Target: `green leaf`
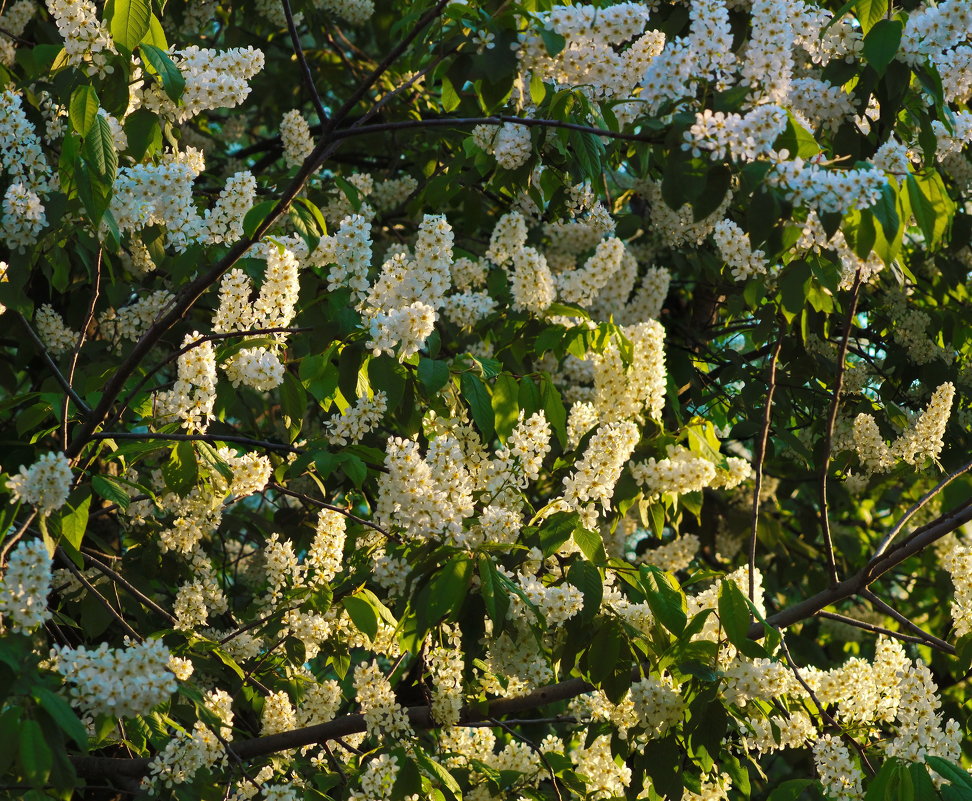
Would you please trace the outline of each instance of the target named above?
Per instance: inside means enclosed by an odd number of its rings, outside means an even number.
[[[438,782],[447,792],[450,799],[461,799],[462,795],[461,789],[455,778],[438,762],[434,760],[421,748],[416,748],[413,752],[420,767],[425,771],[428,776]]]
[[[530,92],[531,99],[536,106],[540,105],[546,95],[546,87],[541,77],[538,73],[534,72],[531,78],[529,90]]]
[[[619,661],[623,636],[620,630],[620,624],[614,619],[610,619],[603,625],[598,627],[586,656],[589,676],[593,683],[599,684],[613,673]]]
[[[867,61],[879,76],[883,75],[894,58],[898,50],[903,30],[903,23],[899,20],[880,19],[866,35],[863,44],[863,53]]]
[[[114,42],[130,53],[143,39],[149,31],[152,14],[150,0],[113,0],[114,9],[109,22],[109,28]]]
[[[577,561],[569,567],[567,574],[567,581],[581,591],[585,600],[581,614],[581,619],[590,622],[599,612],[603,596],[603,584],[600,573],[594,565],[586,561]]]
[[[575,512],[560,511],[555,513],[545,520],[539,530],[539,540],[544,557],[550,557],[572,536],[579,523],[579,515]]]
[[[791,115],[788,120],[787,126],[783,133],[776,139],[774,146],[776,150],[787,150],[791,158],[797,157],[806,159],[819,153],[820,148],[812,134],[796,121]]]
[[[171,448],[169,458],[162,464],[162,472],[167,488],[180,495],[185,495],[196,483],[198,476],[198,467],[195,450],[191,441],[184,441],[177,443]]]
[[[135,111],[126,118],[124,124],[125,133],[128,140],[128,150],[138,162],[162,150],[162,132],[157,115],[147,109],[142,108]]]
[[[68,702],[60,696],[43,686],[35,686],[32,691],[33,696],[44,710],[54,721],[62,731],[76,743],[80,749],[87,751],[88,739],[87,730]]]
[[[173,101],[177,102],[185,89],[185,78],[166,52],[154,45],[143,42],[139,47],[143,62],[149,73],[158,76],[166,93]]]
[[[925,761],[936,773],[956,787],[968,791],[972,794],[972,777],[968,772],[958,765],[941,757],[935,756],[926,756]]]
[[[484,554],[479,556],[478,560],[480,583],[480,591],[487,613],[496,627],[500,627],[504,624],[510,603],[508,595],[505,591],[504,586],[499,579],[497,568],[489,556]]]
[[[85,160],[101,181],[110,186],[114,181],[117,170],[118,158],[110,125],[105,117],[97,114],[84,140],[82,151]]]
[[[881,20],[887,16],[888,8],[888,0],[857,0],[854,4],[854,11],[861,25],[862,30],[867,33]]]
[[[767,801],[796,801],[803,794],[804,790],[813,785],[818,785],[818,781],[811,779],[793,779],[780,783],[770,794]]]
[[[288,430],[289,435],[292,442],[296,439],[303,425],[307,409],[307,393],[299,379],[289,372],[285,372],[283,382],[280,388],[281,400],[281,409],[283,416],[283,421]]]
[[[90,491],[85,491],[79,498],[71,501],[62,509],[60,524],[63,537],[74,549],[78,551],[87,527],[91,498]]]
[[[460,104],[461,100],[451,80],[444,74],[441,80],[442,85],[441,94],[441,101],[444,111],[451,112],[455,110]]]
[[[416,599],[420,616],[433,625],[437,623],[443,618],[451,615],[460,608],[466,596],[472,576],[472,564],[468,557],[452,558],[435,573]]]
[[[653,566],[644,566],[641,570],[643,586],[645,590],[648,602],[654,616],[669,631],[677,636],[681,635],[687,623],[687,606],[685,597],[677,582],[672,575]]]
[[[516,379],[508,373],[501,373],[494,382],[491,403],[494,413],[495,430],[501,441],[504,443],[518,422],[519,409],[518,402],[518,385]]]
[[[567,414],[560,393],[548,376],[544,374],[541,391],[541,401],[546,419],[553,430],[562,448],[567,448],[567,437],[566,428]]]
[[[948,196],[941,177],[937,171],[931,169],[929,172],[907,176],[908,194],[914,216],[930,247],[935,247],[940,241],[951,222],[955,209],[955,204]]]
[[[448,363],[444,361],[431,359],[423,356],[419,358],[418,370],[417,372],[419,380],[423,385],[431,394],[435,394],[447,384],[450,374]]]
[[[541,28],[539,32],[547,50],[548,55],[553,57],[559,54],[566,46],[566,39],[559,34],[549,29]]]
[[[19,737],[19,761],[24,774],[28,782],[35,787],[45,783],[50,773],[53,763],[53,755],[46,741],[40,725],[35,719],[28,719],[22,722]]]
[[[95,122],[98,115],[99,105],[98,95],[93,86],[83,85],[76,88],[72,94],[69,105],[69,119],[74,129],[83,137],[87,136]]]
[[[607,558],[602,539],[600,534],[582,527],[577,527],[573,533],[573,539],[581,551],[587,559],[596,564],[604,564]]]
[[[472,372],[466,372],[461,375],[460,381],[461,395],[469,406],[474,421],[485,441],[491,441],[495,433],[494,422],[494,415],[488,390],[482,380]]]
[[[379,618],[375,609],[368,599],[357,594],[344,597],[342,603],[358,630],[365,634],[372,640],[376,638],[379,627]]]
[[[123,484],[116,479],[108,476],[97,475],[92,478],[92,488],[94,492],[104,499],[117,504],[123,509],[127,509],[130,503],[130,499]]]
[[[748,638],[748,633],[753,617],[752,610],[748,599],[734,582],[722,580],[720,585],[718,603],[718,611],[721,624],[730,642],[745,655],[755,658],[766,657],[766,652],[764,648]]]
[[[152,13],[149,25],[149,29],[142,41],[152,45],[164,51],[168,51],[169,47],[165,34],[160,21],[156,15]]]

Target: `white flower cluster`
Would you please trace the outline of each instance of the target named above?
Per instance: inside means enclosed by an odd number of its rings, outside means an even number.
[[[50,592],[52,580],[51,559],[43,540],[22,540],[11,553],[5,574],[0,582],[0,614],[8,619],[9,630],[25,634],[44,624],[52,616],[47,604],[47,597]]]
[[[459,723],[463,699],[464,683],[463,679],[464,659],[461,643],[461,636],[458,628],[445,625],[443,629],[443,638],[447,643],[429,649],[427,659],[433,685],[431,705],[431,714],[436,723],[442,726],[453,726]]]
[[[890,469],[900,460],[917,467],[927,459],[936,460],[944,447],[944,432],[950,415],[955,389],[951,382],[946,382],[935,390],[926,408],[902,434],[889,447],[884,440],[873,416],[865,413],[860,414],[854,419],[853,430],[854,445],[863,467],[868,473],[885,472]]]
[[[103,74],[111,70],[106,69],[107,53],[114,52],[113,42],[103,22],[98,19],[96,4],[90,0],[47,0],[46,5],[56,24],[64,43],[65,52],[70,63],[83,67],[90,74]]]
[[[699,491],[708,486],[716,479],[716,466],[706,458],[694,454],[686,448],[670,446],[668,457],[660,460],[651,458],[644,462],[632,463],[630,467],[632,476],[646,491],[646,495],[651,499],[656,499],[665,493],[684,494]]]
[[[535,576],[519,573],[515,580],[528,600],[537,608],[538,613],[548,628],[560,626],[582,610],[584,603],[583,593],[577,588],[567,582],[554,586],[545,585]],[[522,605],[522,601],[516,595],[510,612],[515,615],[514,607],[519,600]]]
[[[398,740],[404,740],[414,735],[406,710],[396,701],[394,692],[388,680],[382,674],[377,662],[363,662],[354,669],[354,684],[357,701],[365,718],[368,734],[380,740],[386,737]]]
[[[374,430],[379,424],[387,409],[387,396],[385,392],[378,390],[371,398],[365,397],[359,398],[353,406],[349,406],[343,413],[333,415],[325,424],[328,442],[333,445],[344,446],[350,443],[357,443],[368,433]]]
[[[632,421],[616,421],[600,425],[590,440],[584,454],[576,463],[574,471],[564,479],[564,502],[567,507],[582,513],[585,522],[590,523],[596,520],[597,512],[593,505],[599,502],[606,512],[610,507],[610,502],[622,470],[640,438],[638,426]]]
[[[139,164],[129,167],[121,167],[115,180],[110,208],[121,233],[138,231],[150,225],[161,225],[166,227],[166,244],[180,252],[184,251],[192,244],[206,240],[208,235],[206,221],[197,213],[193,196],[193,182],[204,169],[204,160],[201,152],[189,148],[184,154],[169,154],[158,164]],[[215,219],[219,220],[225,215],[221,214]]]
[[[34,0],[15,0],[15,2],[9,3],[0,14],[0,28],[9,33],[11,38],[4,37],[0,38],[0,63],[9,68],[14,64],[16,56],[16,37],[20,37],[36,12],[37,6]]]
[[[555,281],[561,300],[586,307],[591,304],[600,290],[607,285],[620,268],[625,254],[625,249],[622,240],[612,237],[602,241],[598,244],[594,254],[587,260],[582,268],[561,273],[556,276]]]
[[[670,572],[677,572],[688,567],[698,553],[700,546],[700,541],[697,535],[689,533],[681,536],[674,540],[644,552],[639,559],[640,562],[656,566],[663,570]]]
[[[410,175],[402,175],[397,177],[386,179],[375,183],[371,195],[375,208],[380,211],[390,211],[402,205],[418,188],[418,181]]]
[[[62,317],[48,304],[44,304],[36,311],[35,324],[38,335],[48,351],[54,355],[59,355],[73,349],[78,340],[78,334],[66,326]]]
[[[232,108],[241,104],[250,93],[248,81],[264,67],[264,55],[262,51],[253,47],[235,48],[223,51],[201,48],[193,45],[180,50],[170,49],[170,56],[184,77],[186,85],[178,105],[157,85],[153,83],[143,87],[141,98],[143,105],[178,123],[184,122],[207,110],[222,108]]]
[[[7,481],[7,490],[12,494],[11,502],[25,501],[36,507],[40,516],[46,516],[63,506],[67,500],[73,480],[70,462],[63,452],[50,452],[43,455],[28,468],[21,465],[19,474],[11,476]]]
[[[218,735],[200,720],[196,721],[191,732],[179,730],[160,752],[153,757],[148,766],[149,774],[143,780],[143,787],[152,795],[160,784],[166,788],[191,781],[199,770],[213,767],[226,759],[227,755],[224,743],[232,740],[233,713],[231,696],[223,690],[212,690],[206,694],[204,701],[205,708],[220,720]]]
[[[548,12],[537,14],[540,25],[564,37],[566,41],[564,49],[554,57],[549,55],[540,34],[531,31],[521,35],[518,51],[521,70],[536,75],[560,88],[577,88],[593,97],[602,98],[628,97],[641,79],[649,61],[661,51],[665,36],[656,30],[642,34],[648,18],[647,9],[636,3],[624,2],[602,8],[585,5],[557,5]],[[634,40],[625,50],[620,47]]]
[[[825,734],[812,745],[814,764],[826,795],[834,801],[857,801],[863,797],[862,784],[863,775],[859,767],[851,760],[849,751],[838,736]]]
[[[602,352],[594,356],[594,406],[598,419],[602,422],[630,419],[641,420],[645,411],[653,419],[660,419],[664,405],[667,376],[664,349],[665,330],[658,321],[651,319],[622,328],[621,333],[632,345],[632,360],[630,366],[625,367],[618,342],[612,339]]]
[[[204,239],[208,244],[232,244],[244,237],[243,220],[253,205],[257,188],[256,179],[250,171],[242,170],[230,176],[212,208],[204,211]]]
[[[342,219],[338,233],[332,237],[324,237],[310,257],[311,262],[320,266],[330,262],[331,266],[328,274],[328,290],[333,291],[343,286],[351,287],[353,300],[359,304],[367,297],[369,288],[368,273],[372,259],[371,223],[361,214],[353,214]]]
[[[256,247],[257,254],[266,261],[264,279],[256,300],[251,303],[252,284],[248,276],[240,269],[234,269],[225,274],[220,284],[220,304],[214,316],[213,327],[216,332],[244,331],[251,328],[280,328],[288,326],[295,317],[299,291],[299,263],[294,253],[282,244],[268,240]],[[277,354],[278,346],[244,348],[225,362],[224,369],[233,386],[245,385],[260,391],[269,391],[282,383],[285,370]],[[286,334],[278,333],[273,336],[281,344],[286,340]]]
[[[737,281],[744,281],[755,275],[764,275],[767,271],[767,263],[765,253],[761,250],[754,250],[751,245],[749,235],[742,230],[738,225],[730,220],[726,219],[718,223],[713,230],[713,238],[723,260],[730,269],[733,278]]]
[[[11,176],[14,183],[19,183],[39,194],[44,194],[54,186],[54,178],[43,152],[40,141],[34,128],[28,119],[23,108],[23,99],[20,93],[13,90],[6,90],[0,94],[0,160],[6,173]]]
[[[346,535],[346,517],[338,512],[328,509],[322,509],[318,516],[315,537],[309,549],[304,568],[312,584],[320,584],[331,581],[343,568],[343,553]]]
[[[71,685],[70,695],[87,714],[122,717],[145,714],[177,691],[177,682],[168,665],[171,654],[161,640],[147,640],[138,644],[128,644],[123,648],[115,649],[102,642],[97,648],[54,646],[52,656],[56,662],[56,668]]]
[[[294,109],[285,113],[280,124],[280,136],[282,142],[285,162],[290,167],[299,167],[310,154],[313,149],[314,144],[308,123],[299,110]]]
[[[2,206],[3,210],[0,226],[5,244],[11,249],[24,254],[29,246],[36,242],[41,231],[47,224],[45,208],[38,194],[25,184],[17,182],[9,185],[5,193]]]
[[[846,212],[852,209],[867,209],[877,203],[888,178],[882,170],[874,169],[830,170],[816,164],[797,158],[789,161],[778,161],[766,177],[768,184],[782,189],[790,202],[821,212]]]
[[[216,396],[216,360],[211,341],[199,341],[201,335],[197,331],[185,336],[182,347],[195,344],[177,358],[177,379],[172,389],[159,392],[157,396],[159,413],[163,419],[170,418],[180,420],[187,431],[205,433],[212,415]]]
[[[452,262],[454,233],[443,215],[426,215],[420,225],[413,258],[409,259],[404,253],[397,253],[385,262],[377,280],[370,290],[362,311],[368,319],[371,338],[368,345],[376,355],[383,353],[394,355],[397,348],[399,360],[403,360],[419,350],[433,330],[436,317],[436,310],[442,306],[451,283],[450,269]]]
[[[665,673],[658,677],[649,676],[632,684],[629,692],[640,726],[653,737],[661,737],[672,726],[681,721],[685,709],[685,705],[671,677]]]
[[[349,797],[349,801],[391,801],[394,786],[399,770],[396,757],[388,754],[378,754],[369,760],[362,771],[358,779],[360,794],[353,794]]]
[[[100,336],[114,343],[116,348],[120,348],[124,340],[137,341],[148,329],[157,318],[167,309],[174,299],[174,295],[166,289],[154,291],[147,296],[117,310],[109,309],[102,313],[98,319],[98,329]]]
[[[473,133],[474,140],[485,150],[494,156],[499,166],[509,170],[514,170],[526,163],[532,153],[532,147],[530,129],[526,126],[514,123],[505,123],[501,126],[478,125]]]
[[[340,17],[353,27],[362,25],[374,14],[374,0],[315,0],[316,5]]]
[[[711,160],[730,159],[746,163],[770,152],[776,139],[785,130],[788,118],[785,110],[778,105],[759,105],[744,116],[735,113],[713,112],[707,109],[696,115],[696,121],[684,134],[683,150],[690,150],[695,158],[708,151]]]

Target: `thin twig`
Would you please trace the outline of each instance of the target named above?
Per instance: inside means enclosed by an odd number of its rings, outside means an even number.
[[[283,8],[295,55],[301,68],[302,78],[309,93],[319,120],[323,125],[327,120],[327,115],[313,79],[312,74],[301,45],[299,34],[295,25],[291,6],[289,0],[282,0]]]
[[[91,409],[75,392],[70,383],[60,371],[47,349],[25,317],[19,312],[15,312],[16,316],[20,319],[30,339],[39,350],[54,378],[68,396],[77,406],[82,417],[91,413]]]
[[[106,421],[106,425],[111,425],[117,421],[128,407],[137,393],[155,374],[187,352],[207,342],[239,337],[241,338],[265,334],[286,333],[302,333],[314,330],[309,327],[268,327],[270,328],[252,329],[223,333],[218,333],[203,335],[188,343],[146,372],[134,387],[121,402],[118,410]]]
[[[100,572],[116,584],[124,589],[143,604],[173,624],[177,622],[176,617],[164,609],[151,599],[136,588],[119,574],[87,552],[83,550],[82,555],[85,560],[89,562]]]
[[[816,707],[821,717],[838,732],[843,739],[851,744],[858,752],[865,767],[870,775],[874,775],[874,770],[867,758],[864,748],[855,739],[845,732],[842,726],[831,716],[808,683],[803,679],[797,666],[790,653],[782,632],[780,632],[780,645],[786,660],[789,665],[794,676]]]
[[[916,636],[906,634],[840,614],[821,610],[815,613],[816,617],[836,621],[866,631],[887,636],[915,644],[932,645],[926,639]],[[939,649],[951,654],[956,652],[950,645],[949,650]]]
[[[882,612],[895,620],[915,635],[924,640],[926,644],[944,652],[954,654],[955,650],[949,643],[923,630],[904,615],[885,602],[870,589],[865,588],[859,593]]]
[[[33,509],[26,519],[21,525],[4,543],[0,555],[0,565],[5,565],[10,551],[15,546],[28,530],[30,525],[37,515],[36,509]]]
[[[293,491],[271,480],[266,486],[282,494],[293,497],[311,505],[336,512],[355,522],[370,528],[380,533],[386,537],[396,542],[401,541],[397,536],[372,521],[357,516],[346,509],[311,497],[305,494]]]
[[[879,543],[875,552],[876,556],[884,553],[911,517],[921,509],[943,489],[954,480],[972,469],[972,460],[941,480],[936,486],[926,493],[914,504],[909,508],[898,522]]]
[[[771,423],[773,398],[776,387],[776,370],[783,342],[783,336],[781,332],[771,355],[769,365],[768,387],[762,425],[755,458],[755,479],[751,517],[751,525],[748,549],[748,562],[749,568],[748,593],[750,600],[754,600],[755,594],[755,569],[759,511],[763,472],[766,451]]]
[[[525,737],[506,723],[492,717],[489,722],[496,726],[501,728],[508,733],[514,738],[526,744],[539,758],[549,773],[555,795],[559,801],[564,801],[555,772],[546,755],[533,741]]]
[[[100,293],[100,287],[102,267],[103,249],[99,248],[96,255],[94,284],[91,297],[85,318],[80,330],[80,334],[74,347],[66,379],[69,386],[73,388],[73,381],[79,356],[87,335],[87,331],[93,320],[95,309]],[[67,449],[69,443],[68,436],[68,416],[70,396],[65,395],[62,409],[62,448]]]
[[[135,640],[140,641],[143,639],[124,619],[120,613],[111,604],[88,580],[76,567],[70,559],[62,552],[58,551],[56,555],[60,561],[85,588],[89,593],[93,594],[98,601],[102,604],[109,613],[121,626],[129,636]]]
[[[831,583],[835,586],[839,581],[829,518],[828,495],[828,477],[832,454],[833,438],[845,373],[845,363],[854,316],[856,312],[861,284],[861,272],[860,267],[856,273],[850,296],[838,358],[837,377],[827,419],[823,459],[819,480],[820,506],[820,520]]]

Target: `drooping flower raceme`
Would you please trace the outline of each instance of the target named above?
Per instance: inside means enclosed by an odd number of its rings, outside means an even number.
[[[22,633],[27,633],[46,622],[52,616],[47,604],[47,596],[50,592],[52,575],[51,558],[43,541],[37,540],[21,541],[11,553],[6,571],[0,583],[0,615],[6,618],[10,629]]]
[[[56,661],[56,668],[71,686],[70,696],[87,712],[93,715],[103,714],[113,718],[145,714],[164,701],[177,690],[177,682],[169,667],[170,651],[160,640],[147,640],[138,644],[130,644],[123,648],[110,648],[107,643],[102,643],[96,648],[55,646],[51,654]]]
[[[35,506],[43,517],[62,507],[67,500],[73,478],[70,464],[66,456],[60,452],[51,452],[41,456],[30,468],[20,466],[20,473],[8,479],[7,488],[12,494],[11,501],[16,502],[22,500]]]

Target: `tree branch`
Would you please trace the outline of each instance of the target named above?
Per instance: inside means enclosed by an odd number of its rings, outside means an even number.
[[[934,542],[972,520],[972,501],[968,501],[930,524],[914,531],[909,537],[887,553],[874,555],[864,567],[852,576],[769,617],[767,621],[771,626],[782,629],[811,616],[830,605],[858,594],[881,576]],[[757,623],[750,628],[749,636],[754,639],[762,638],[764,631],[762,624]]]
[[[282,0],[282,3],[288,30],[293,46],[294,52],[300,66],[302,77],[316,111],[319,121],[323,124],[327,122],[327,114],[324,108],[307,61],[301,45],[299,35],[295,25],[290,0]]]
[[[755,568],[759,510],[763,471],[766,451],[771,423],[773,398],[776,387],[776,371],[779,357],[783,342],[783,336],[781,332],[772,353],[769,364],[768,388],[765,407],[756,456],[756,471],[751,518],[751,527],[748,548],[748,565],[749,569],[748,592],[750,600],[754,600],[755,592]]]
[[[856,311],[861,283],[861,270],[858,269],[852,287],[838,359],[836,383],[828,414],[823,459],[820,475],[820,520],[831,582],[836,585],[839,580],[829,519],[828,496],[828,476],[832,453],[833,437],[839,406],[845,372],[845,363],[853,320]]]
[[[192,434],[141,432],[97,432],[90,435],[90,439],[99,440],[115,439],[120,440],[149,440],[153,439],[177,441],[201,441],[210,443],[221,442],[235,443],[268,450],[283,451],[290,453],[301,454],[303,450],[286,444],[249,438],[235,435],[211,434]]]

